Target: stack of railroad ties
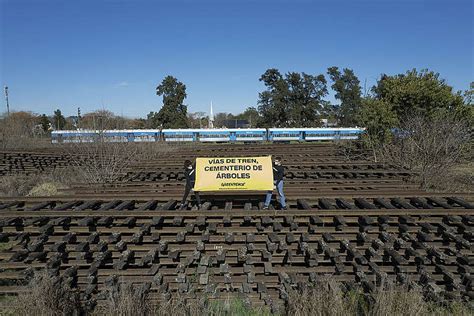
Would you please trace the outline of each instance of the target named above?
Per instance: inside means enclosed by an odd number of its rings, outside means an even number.
[[[82,186],[78,184],[61,196],[38,198],[0,198],[0,242],[7,243],[6,250],[0,253],[0,294],[14,294],[22,291],[34,271],[45,269],[53,276],[59,276],[81,291],[83,300],[92,304],[103,302],[105,290],[118,282],[131,282],[139,285],[156,300],[166,300],[178,294],[191,300],[204,294],[212,299],[240,298],[253,305],[266,305],[275,310],[288,298],[288,292],[303,283],[309,284],[326,275],[349,285],[358,284],[370,293],[384,279],[423,288],[432,299],[473,299],[472,280],[473,252],[472,248],[474,216],[472,195],[453,196],[426,192],[403,180],[410,173],[360,159],[348,162],[336,154],[334,147],[327,144],[248,145],[184,147],[161,159],[129,166],[118,183]],[[289,211],[263,210],[258,200],[234,195],[221,195],[210,198],[199,210],[191,203],[185,211],[175,211],[177,200],[183,192],[182,161],[196,157],[241,156],[269,155],[282,155],[287,169],[285,182]],[[38,152],[5,152],[0,155],[0,175],[36,173],[55,168],[68,168],[72,159],[57,149]]]
[[[289,197],[312,199],[315,195],[324,197],[361,196],[368,194],[375,196],[382,196],[389,193],[393,196],[403,196],[409,188],[412,197],[425,193],[414,184],[407,183],[403,180],[410,175],[410,172],[361,159],[348,161],[337,155],[333,146],[326,144],[319,145],[307,144],[302,145],[294,144],[288,145],[280,144],[278,145],[243,145],[202,146],[203,148],[184,147],[156,160],[134,163],[127,167],[116,183],[91,185],[77,184],[68,189],[62,190],[62,194],[67,197],[74,195],[79,198],[126,197],[130,199],[156,197],[180,199],[183,192],[183,162],[188,159],[192,160],[196,157],[249,156],[267,155],[271,153],[275,156],[282,156],[286,168],[285,183],[285,191]],[[30,174],[40,172],[47,172],[53,169],[67,168],[72,165],[77,165],[79,162],[56,148],[49,153],[44,150],[40,152],[0,152],[0,175]]]
[[[21,200],[5,199],[0,202],[0,242],[10,242],[10,248],[0,254],[0,294],[19,293],[35,270],[46,268],[49,274],[62,277],[72,286],[80,289],[83,300],[91,304],[100,303],[107,287],[122,281],[138,284],[156,300],[167,300],[178,292],[183,297],[193,299],[205,294],[212,299],[240,298],[253,306],[266,304],[275,311],[288,297],[288,292],[299,284],[315,282],[323,275],[331,275],[333,279],[350,284],[357,283],[370,293],[382,280],[391,279],[400,283],[423,287],[433,299],[473,299],[472,280],[473,253],[472,248],[474,217],[472,204],[461,197],[431,197],[397,198],[324,198],[290,201],[288,211],[271,210],[263,211],[253,202],[226,203],[222,208],[206,201],[201,210],[175,211],[177,200],[114,200],[110,201],[30,199]]]

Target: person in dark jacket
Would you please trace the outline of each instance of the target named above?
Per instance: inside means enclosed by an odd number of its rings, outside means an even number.
[[[282,166],[281,161],[281,157],[276,157],[273,164],[273,173],[274,183],[280,198],[280,203],[283,210],[287,210],[286,199],[283,190],[284,167]],[[272,191],[268,191],[266,195],[266,197],[263,210],[268,210],[272,195]]]
[[[179,209],[185,209],[186,207],[185,203],[190,192],[194,188],[196,175],[195,167],[190,160],[186,160],[184,163],[184,171],[186,179],[186,183],[184,195],[181,203]],[[194,191],[194,193],[196,200],[198,208],[202,207],[201,206],[201,202],[199,194],[199,192]]]

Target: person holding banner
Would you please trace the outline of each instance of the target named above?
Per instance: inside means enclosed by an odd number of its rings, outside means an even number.
[[[186,183],[184,195],[181,203],[179,207],[180,211],[186,208],[185,204],[188,196],[191,190],[193,190],[195,183],[196,176],[195,167],[190,160],[186,160],[184,163],[184,171],[186,179]],[[200,208],[201,206],[201,202],[199,192],[195,191],[194,190],[195,199],[196,197],[197,207]]]
[[[273,175],[274,183],[280,198],[280,203],[283,210],[287,210],[286,199],[283,190],[283,186],[284,168],[281,163],[281,157],[276,157],[273,164]],[[268,191],[266,195],[266,197],[264,205],[263,210],[268,210],[272,195],[272,191]]]

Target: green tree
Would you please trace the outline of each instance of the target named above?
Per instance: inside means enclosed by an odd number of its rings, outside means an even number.
[[[319,75],[315,76],[304,73],[289,72],[283,77],[277,69],[269,69],[259,78],[265,85],[267,89],[259,94],[258,109],[260,120],[258,125],[264,127],[305,127],[320,126],[320,121],[319,112],[322,107],[323,97],[327,94],[326,81],[323,75]]]
[[[400,162],[405,160],[423,156],[425,162],[441,159],[440,153],[450,151],[454,147],[464,145],[456,141],[465,135],[466,126],[474,126],[474,114],[473,107],[466,105],[461,92],[454,92],[452,87],[439,77],[438,73],[426,70],[418,71],[414,69],[405,73],[391,76],[383,75],[372,89],[372,95],[362,99],[362,106],[357,116],[357,121],[367,130],[363,137],[365,146],[372,149],[375,161],[379,154],[383,154],[385,158]],[[414,139],[415,136],[419,138],[409,145],[421,152],[413,156],[406,156],[407,148],[403,147],[408,143],[407,139]],[[397,128],[403,137],[393,138],[392,129]],[[456,146],[447,145],[456,142]],[[455,133],[460,136],[452,137]],[[453,149],[453,153],[459,152]]]
[[[51,125],[49,118],[44,114],[42,114],[39,119],[39,122],[42,128],[42,129],[45,133],[49,132]]]
[[[370,147],[378,146],[389,141],[392,136],[391,129],[399,125],[398,117],[390,104],[382,100],[378,100],[374,98],[369,97],[363,99],[361,108],[357,116],[357,121],[366,128],[366,141],[371,142]]]
[[[59,109],[58,108],[55,112],[54,110],[53,121],[53,125],[57,131],[65,128],[66,124],[66,120]]]
[[[268,69],[261,77],[259,80],[264,82],[267,89],[259,94],[258,109],[261,119],[258,125],[265,127],[273,127],[285,125],[288,120],[288,116],[286,110],[287,107],[285,98],[288,94],[288,87],[283,77],[277,69]]]
[[[187,106],[183,103],[186,96],[186,86],[175,78],[171,76],[167,76],[156,89],[156,94],[163,97],[163,105],[159,112],[151,112],[148,115],[148,119],[150,127],[177,128],[187,128],[189,125],[187,117]]]
[[[328,124],[332,124],[338,122],[340,106],[332,104],[328,101],[325,101],[322,103],[321,116],[323,119],[327,119]]]
[[[467,90],[464,92],[464,96],[465,104],[469,106],[474,106],[474,82],[471,82],[470,85],[469,90]]]
[[[247,107],[245,111],[233,117],[235,118],[233,119],[246,120],[249,122],[249,126],[252,127],[256,126],[257,123],[259,119],[259,115],[258,110],[254,107]]]
[[[147,114],[146,123],[146,128],[151,128],[153,129],[162,127],[161,124],[162,124],[158,119],[158,113],[156,112],[151,111],[151,112]]]
[[[382,75],[376,86],[371,89],[378,100],[382,100],[391,104],[399,119],[413,115],[424,115],[431,117],[436,114],[439,110],[447,110],[450,112],[459,111],[464,105],[464,101],[462,95],[454,92],[452,87],[447,84],[444,79],[441,79],[439,74],[425,69],[418,72],[415,68],[405,73],[392,76]]]
[[[361,106],[362,101],[361,94],[360,81],[354,73],[352,69],[345,68],[341,71],[336,66],[328,68],[327,72],[333,83],[331,87],[336,92],[335,97],[337,99],[341,102],[339,107],[336,110],[336,117],[339,123],[344,126],[353,126],[357,125],[357,113]]]

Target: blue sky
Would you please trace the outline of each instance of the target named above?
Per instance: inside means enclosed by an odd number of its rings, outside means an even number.
[[[155,95],[155,88],[166,75],[173,75],[187,85],[189,112],[208,111],[210,102],[214,103],[214,111],[238,113],[247,107],[256,105],[259,93],[265,87],[257,80],[266,69],[274,67],[284,72],[295,71],[316,74],[325,73],[329,66],[353,68],[363,84],[373,85],[381,73],[398,74],[415,67],[435,70],[458,90],[466,90],[473,79],[473,0],[427,1],[420,0],[284,1],[231,0],[211,1],[118,1],[0,0],[1,38],[0,82],[9,86],[11,109],[51,114],[57,108],[72,116],[80,105],[82,113],[103,108],[131,117],[145,116],[149,111],[159,111],[162,99]],[[2,98],[2,112],[5,106]]]

